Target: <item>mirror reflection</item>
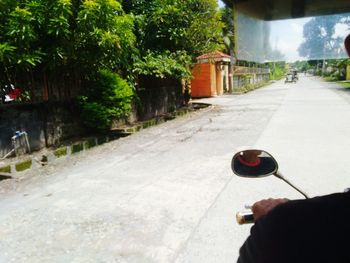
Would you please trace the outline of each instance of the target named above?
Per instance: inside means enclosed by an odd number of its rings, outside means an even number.
[[[231,165],[233,171],[236,175],[244,177],[264,177],[276,173],[278,169],[278,165],[275,159],[268,153],[264,151],[255,149],[253,150],[246,150],[236,153],[233,157]]]

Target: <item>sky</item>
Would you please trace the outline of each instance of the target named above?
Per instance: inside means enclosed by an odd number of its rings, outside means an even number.
[[[300,57],[297,50],[300,45],[303,41],[303,26],[313,18],[308,18],[294,19],[283,20],[279,20],[271,22],[271,29],[270,42],[273,48],[276,48],[282,52],[285,56],[288,62],[293,62],[297,60],[305,60],[305,58]],[[350,33],[348,27],[343,24],[337,24],[334,36],[338,36],[345,39],[346,35]]]
[[[272,44],[272,48],[277,49],[282,52],[285,56],[288,62],[293,62],[297,60],[302,60],[305,58],[300,57],[297,50],[300,45],[303,41],[303,27],[307,22],[311,20],[311,18],[300,18],[302,19],[297,19],[279,20],[271,22],[271,28],[270,43]]]

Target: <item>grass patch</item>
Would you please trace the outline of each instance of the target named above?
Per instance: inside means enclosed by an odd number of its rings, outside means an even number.
[[[99,145],[103,144],[107,142],[107,138],[104,136],[100,137],[98,137],[97,140],[97,144]]]
[[[95,138],[92,138],[88,140],[85,142],[85,148],[88,149],[95,147],[97,144]]]
[[[133,128],[129,128],[125,131],[128,133],[134,133],[135,131],[135,129]]]
[[[76,144],[72,145],[72,146],[71,150],[72,154],[80,152],[83,150],[83,143],[80,143]]]
[[[20,172],[28,169],[32,166],[32,160],[30,159],[31,160],[27,160],[16,164],[15,167],[16,171]]]
[[[0,173],[11,173],[11,166],[10,165],[6,165],[8,166],[0,167]]]
[[[149,127],[150,125],[148,121],[146,121],[142,123],[142,128],[144,128],[144,129]]]
[[[61,147],[54,151],[54,155],[58,158],[62,157],[63,156],[67,155],[67,147]]]
[[[335,81],[335,79],[334,78],[330,76],[325,76],[327,77],[323,77],[324,80],[330,82]]]
[[[350,82],[337,82],[340,84],[345,88],[350,88]]]
[[[234,93],[247,93],[249,92],[268,85],[270,83],[267,81],[265,82],[264,82],[253,84],[247,84],[243,86],[239,87],[234,87]]]

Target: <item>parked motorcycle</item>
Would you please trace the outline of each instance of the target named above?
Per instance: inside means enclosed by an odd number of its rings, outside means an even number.
[[[231,166],[233,172],[237,175],[241,177],[250,178],[260,178],[272,175],[282,180],[286,183],[292,187],[306,198],[309,198],[307,194],[294,185],[282,175],[278,168],[278,164],[272,155],[267,152],[263,150],[255,149],[250,149],[248,150],[240,151],[235,154],[232,159]],[[250,207],[246,207],[249,211],[241,212],[236,213],[236,217],[238,224],[245,224],[254,222],[254,217]]]

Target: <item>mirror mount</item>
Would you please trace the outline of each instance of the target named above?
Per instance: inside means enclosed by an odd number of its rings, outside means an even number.
[[[251,178],[260,178],[272,175],[282,180],[293,188],[301,194],[307,199],[309,198],[307,194],[302,191],[288,180],[278,171],[278,164],[272,155],[265,151],[257,149],[247,149],[249,150],[240,151],[235,154],[232,159],[231,164],[232,171],[237,175],[242,177]]]
[[[284,177],[283,176],[278,170],[277,172],[273,174],[276,177],[282,180],[293,188],[301,194],[307,199],[309,199],[309,196],[304,192],[291,183],[291,182]]]

